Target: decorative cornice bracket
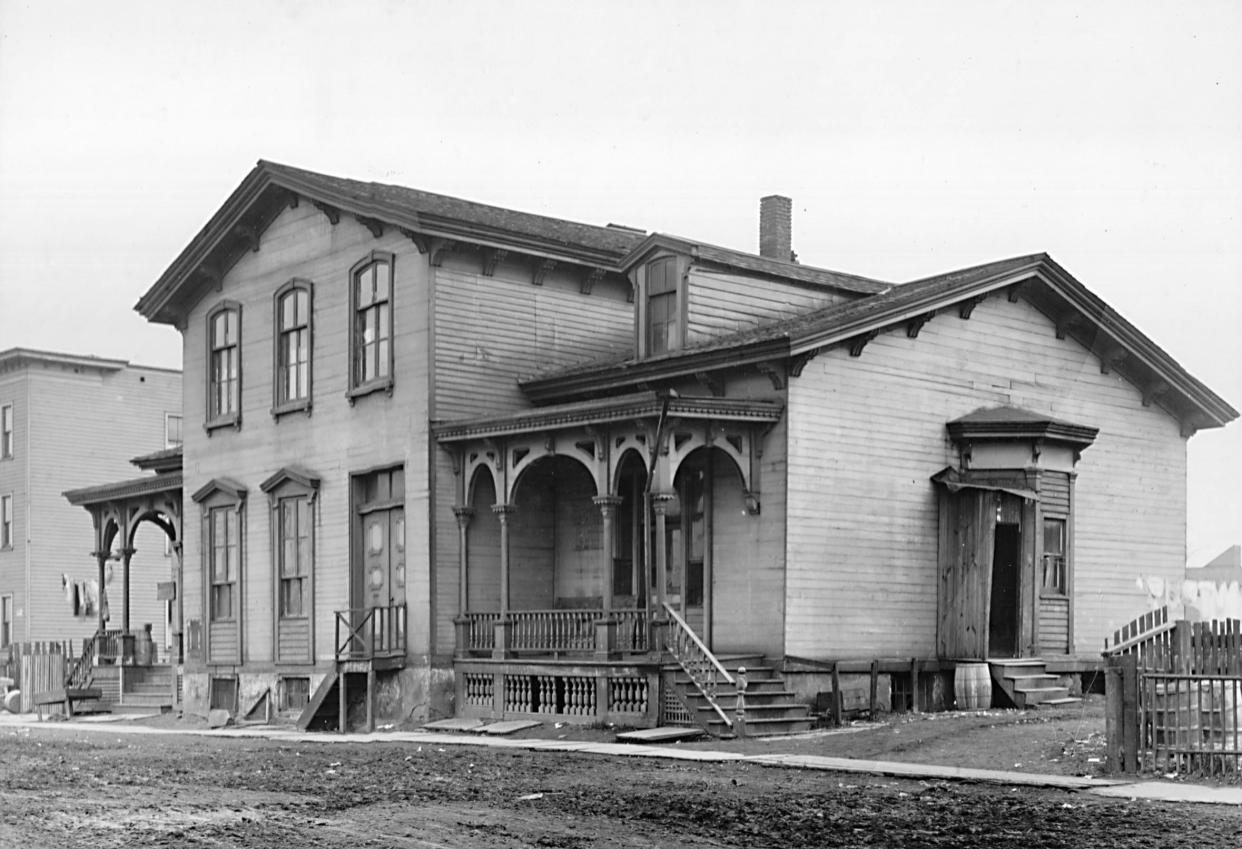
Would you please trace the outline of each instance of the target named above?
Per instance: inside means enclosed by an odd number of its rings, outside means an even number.
[[[817,348],[791,357],[788,375],[791,377],[800,377],[807,363],[816,356],[822,352],[823,348]]]
[[[360,215],[354,215],[355,220],[370,231],[375,239],[382,237],[384,230],[384,224],[377,219]]]
[[[986,297],[986,295],[977,295],[968,299],[960,304],[958,312],[960,318],[967,321],[971,316],[974,310]]]
[[[340,220],[340,210],[334,207],[319,201],[313,201],[314,207],[324,214],[328,219],[330,223],[334,226],[338,224]]]
[[[694,378],[702,387],[712,393],[716,398],[724,398],[724,381],[710,372],[704,371],[695,371]]]
[[[542,286],[547,274],[554,270],[558,261],[551,259],[537,259],[534,266],[532,277],[532,285],[538,286]]]
[[[936,315],[936,309],[912,318],[908,321],[906,327],[906,334],[908,338],[913,339],[917,338],[923,326],[932,318]]]
[[[433,267],[440,267],[446,254],[457,249],[458,243],[454,240],[444,240],[437,245],[432,252],[430,263]]]
[[[767,376],[771,382],[775,390],[782,390],[786,388],[787,384],[787,376],[784,371],[777,362],[765,362],[756,363],[756,367],[759,372]]]
[[[486,277],[492,277],[499,263],[503,261],[510,251],[504,249],[483,248],[482,274]]]
[[[847,341],[850,356],[855,358],[860,357],[865,347],[879,335],[879,330],[872,330],[854,337]]]
[[[584,295],[590,295],[595,284],[604,278],[605,273],[605,269],[601,267],[594,267],[585,275],[580,285],[580,293]]]
[[[431,246],[431,241],[429,237],[408,228],[401,228],[400,232],[414,243],[420,254],[427,254]]]

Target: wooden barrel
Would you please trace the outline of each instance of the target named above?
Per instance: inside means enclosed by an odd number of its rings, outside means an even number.
[[[977,710],[990,708],[992,704],[992,686],[989,665],[984,662],[959,662],[956,666],[954,679],[956,704],[958,710]]]

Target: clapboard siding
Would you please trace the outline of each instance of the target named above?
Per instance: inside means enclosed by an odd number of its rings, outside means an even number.
[[[557,600],[603,597],[602,533],[602,518],[600,510],[591,500],[596,495],[594,482],[588,473],[573,460],[560,460],[556,482],[557,489],[554,507],[555,567],[555,596]],[[573,472],[565,473],[568,468],[573,468]]]
[[[1069,515],[1070,503],[1070,484],[1068,474],[1048,471],[1040,479],[1040,503],[1044,515],[1061,517]]]
[[[180,376],[174,371],[133,366],[116,369],[79,368],[35,362],[21,372],[23,401],[15,406],[15,457],[0,464],[0,470],[10,466],[20,482],[14,492],[15,546],[12,559],[21,564],[9,574],[24,591],[15,595],[15,607],[24,609],[25,621],[15,624],[15,639],[44,640],[81,639],[97,631],[98,616],[75,616],[62,581],[79,582],[98,579],[91,515],[63,499],[62,491],[140,475],[129,459],[162,448],[165,444],[165,414],[180,412]],[[139,632],[147,622],[160,649],[165,645],[164,604],[156,599],[156,583],[170,579],[170,560],[164,556],[164,534],[153,525],[143,524],[137,532],[131,564],[130,628]],[[124,614],[121,564],[110,564],[111,583],[106,584],[110,611],[109,627],[120,628]]]
[[[284,211],[261,237],[259,251],[246,254],[225,276],[220,291],[209,290],[190,312],[184,332],[187,578],[199,571],[197,581],[186,580],[186,618],[203,616],[200,508],[188,496],[216,476],[230,477],[246,487],[243,645],[246,663],[272,663],[275,658],[275,578],[271,523],[272,511],[258,485],[281,468],[295,463],[321,478],[314,519],[314,633],[334,634],[334,611],[349,607],[350,474],[379,467],[405,465],[406,483],[408,635],[410,655],[425,655],[430,649],[429,407],[428,259],[405,237],[390,230],[378,239],[348,216],[335,225],[309,203]],[[394,384],[391,396],[381,391],[348,402],[349,268],[376,249],[394,253]],[[293,276],[313,282],[312,411],[272,418],[274,292]],[[242,419],[240,429],[203,430],[206,384],[206,312],[225,298],[242,304]],[[332,639],[316,640],[315,651],[320,662],[333,658]]]
[[[1068,602],[1063,599],[1041,598],[1039,608],[1039,650],[1051,654],[1065,654],[1068,650]]]
[[[220,665],[234,665],[238,663],[238,647],[239,623],[235,621],[211,623],[208,628],[208,658],[210,663]]]
[[[277,626],[277,662],[284,663],[306,663],[312,659],[310,640],[310,619],[279,619]]]
[[[608,355],[625,356],[633,347],[633,306],[626,301],[629,285],[608,279],[595,285],[588,296],[580,293],[581,271],[552,271],[540,286],[532,286],[529,264],[518,262],[503,262],[491,277],[482,276],[477,255],[450,255],[435,272],[435,416],[441,420],[502,412],[528,406],[517,387],[517,380],[548,369],[575,364]]]
[[[687,288],[687,345],[695,345],[716,337],[743,330],[822,307],[842,302],[847,296],[827,290],[798,286],[760,278],[747,277],[691,266]]]
[[[789,494],[787,651],[800,655],[924,654],[935,644],[938,510],[930,475],[956,460],[944,423],[982,407],[1014,405],[1101,429],[1095,444],[1083,453],[1075,486],[1075,653],[1097,652],[1106,631],[1133,617],[1144,606],[1133,579],[1139,575],[1178,576],[1184,563],[1185,505],[1185,446],[1176,421],[1157,408],[1143,408],[1139,391],[1116,374],[1101,375],[1098,360],[1074,341],[1056,339],[1053,324],[1026,303],[992,297],[978,306],[969,321],[948,313],[935,317],[913,341],[900,331],[881,334],[855,359],[840,347],[819,355],[790,383]]]
[[[0,459],[0,495],[12,496],[14,513],[12,530],[13,544],[11,548],[0,550],[0,595],[12,595],[12,635],[13,641],[22,641],[53,638],[31,636],[30,619],[26,614],[28,599],[26,580],[26,511],[24,507],[28,500],[28,437],[29,383],[23,370],[0,374],[0,406],[11,405],[13,413],[13,458]],[[89,525],[85,525],[90,541]]]

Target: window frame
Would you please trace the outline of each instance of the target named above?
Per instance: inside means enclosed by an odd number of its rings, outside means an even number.
[[[1041,558],[1040,593],[1042,598],[1068,599],[1070,595],[1070,558],[1069,519],[1065,515],[1043,516],[1040,525]],[[1061,552],[1049,552],[1047,547],[1049,523],[1059,523]]]
[[[395,254],[385,251],[373,250],[352,266],[349,273],[349,341],[348,358],[349,387],[346,395],[352,404],[358,397],[379,391],[384,391],[391,395],[394,386],[395,366]],[[377,358],[378,363],[381,359],[386,372],[368,379],[364,375],[364,347],[370,344],[363,341],[362,315],[381,304],[387,304],[387,319],[381,324],[386,336],[378,338],[376,344],[386,339],[388,343],[386,356]],[[385,301],[371,301],[364,307],[360,307],[359,288],[360,276],[377,263],[385,263],[387,267],[387,297]],[[377,320],[376,324],[380,327],[381,321]]]
[[[291,412],[304,412],[309,415],[312,407],[314,358],[314,294],[312,281],[300,278],[292,278],[275,291],[273,298],[273,386],[272,413],[274,419]],[[288,364],[285,360],[287,349],[285,341],[287,335],[301,332],[306,334],[305,346],[306,358],[305,395],[291,398],[288,393]],[[295,297],[295,310],[294,325],[287,328],[283,326],[283,302],[288,297]],[[306,313],[304,323],[297,324],[296,298],[299,293],[306,293]]]
[[[313,599],[310,595],[310,586],[314,563],[314,536],[313,499],[305,493],[291,493],[274,499],[274,528],[276,536],[276,548],[273,559],[276,584],[276,612],[279,619],[286,620],[309,620],[313,610]],[[299,596],[298,613],[290,613],[286,607],[286,585],[297,581]],[[292,505],[295,525],[295,536],[287,536],[285,505]],[[288,544],[293,543],[298,571],[291,574],[286,571],[288,564]]]
[[[14,500],[12,492],[0,495],[0,550],[13,550],[14,511],[13,506]]]
[[[214,306],[206,315],[206,336],[205,340],[206,356],[206,372],[205,377],[206,399],[204,428],[207,432],[226,427],[240,428],[243,391],[243,327],[242,304],[226,299]],[[213,399],[218,400],[218,382],[215,371],[216,352],[233,349],[236,357],[236,408],[222,413],[215,408]],[[233,344],[217,346],[215,336],[215,322],[219,316],[232,311],[236,315],[237,337]]]
[[[14,419],[14,406],[11,402],[0,406],[0,460],[13,459],[14,455],[15,424]]]
[[[208,536],[204,543],[204,554],[207,560],[207,620],[208,624],[223,623],[236,623],[240,620],[239,611],[241,572],[241,518],[236,506],[224,504],[206,508]],[[223,547],[226,556],[224,580],[218,580],[216,553],[219,548],[216,537],[216,516],[222,516],[224,520],[225,541]],[[217,590],[225,587],[229,589],[228,596],[229,602],[228,615],[220,615],[218,608]],[[231,546],[229,535],[231,529],[233,537]]]
[[[664,254],[650,258],[642,267],[642,274],[639,325],[637,329],[638,342],[642,358],[661,356],[684,349],[686,333],[686,262],[683,256],[672,254]],[[664,340],[660,349],[656,350],[652,319],[652,304],[657,297],[669,303],[662,325],[664,329]],[[653,294],[654,272],[657,267],[668,267],[671,286]]]
[[[165,445],[166,449],[182,446],[184,443],[184,418],[182,413],[178,412],[165,412]],[[175,418],[179,423],[178,428],[180,435],[179,441],[172,441],[170,434],[170,424]]]
[[[199,549],[201,578],[203,590],[201,600],[201,651],[206,665],[212,668],[240,664],[244,655],[244,640],[246,621],[246,584],[248,547],[247,543],[246,488],[231,478],[218,477],[210,480],[189,497],[200,506],[202,527]],[[225,508],[236,514],[237,564],[232,601],[232,619],[213,619],[212,558],[215,547],[211,522],[212,511]],[[213,631],[219,629],[221,638],[231,633],[235,640],[234,650],[216,655],[213,643]],[[193,646],[193,622],[186,626]]]
[[[15,607],[13,593],[0,594],[0,650],[12,645],[13,640],[14,615]]]

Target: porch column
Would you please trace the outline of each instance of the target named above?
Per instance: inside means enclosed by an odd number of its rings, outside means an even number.
[[[667,585],[667,561],[666,518],[669,504],[676,496],[671,493],[653,493],[649,496],[655,517],[655,538],[651,544],[655,548],[656,582],[654,604],[654,609],[649,612],[650,629],[649,634],[648,651],[657,656],[663,653],[665,646],[665,637],[669,622],[665,609]],[[652,600],[648,599],[650,609]]]
[[[514,504],[492,504],[492,511],[497,515],[500,526],[500,616],[496,627],[493,656],[503,658],[508,654],[511,623],[509,619],[510,588],[509,571],[509,536],[508,519],[515,509]]]
[[[468,608],[468,527],[474,514],[473,508],[459,505],[452,508],[458,524],[459,534],[459,614],[455,621],[456,627],[456,651],[459,657],[467,653],[469,634],[467,614]]]
[[[623,500],[620,496],[605,495],[592,498],[593,502],[600,508],[602,520],[602,548],[601,565],[602,587],[601,597],[605,620],[610,617],[613,606],[613,558],[615,549],[614,532],[616,512]]]
[[[97,608],[98,624],[97,631],[101,632],[105,630],[105,624],[103,599],[103,595],[105,591],[106,569],[106,564],[110,556],[110,552],[103,550],[98,550],[91,553],[96,557],[97,563],[97,577],[100,594],[98,600]]]
[[[120,551],[122,563],[122,599],[123,603],[122,614],[122,632],[125,636],[130,634],[130,596],[131,560],[137,549],[130,547],[122,547]]]

